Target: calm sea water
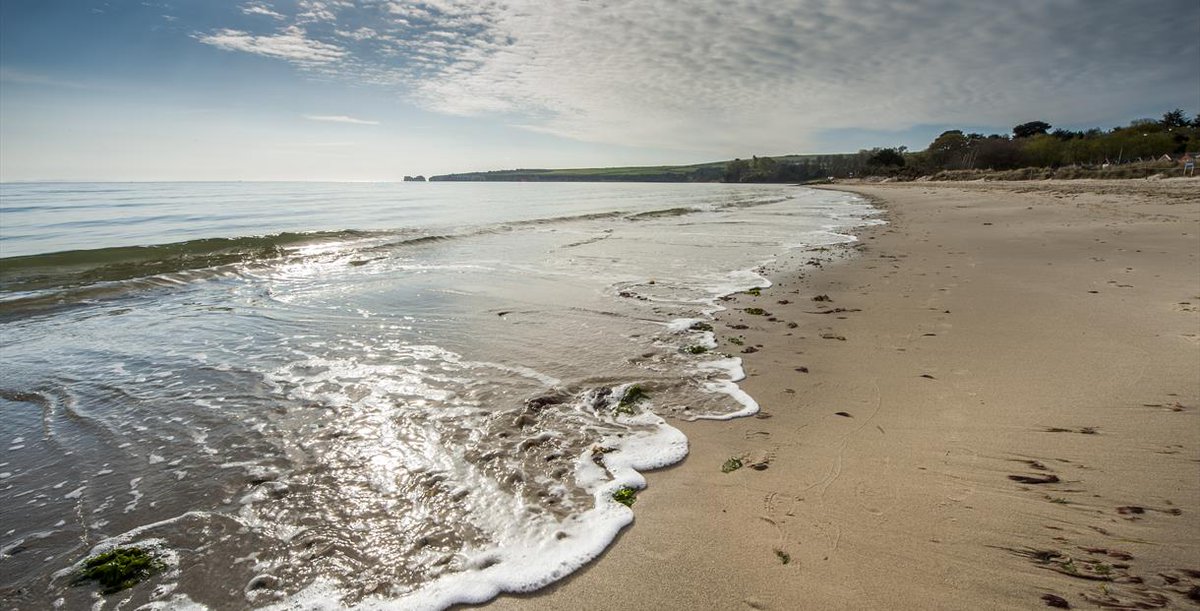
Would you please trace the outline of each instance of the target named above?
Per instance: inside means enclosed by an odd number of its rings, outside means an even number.
[[[5,606],[78,608],[96,602],[220,608],[360,605],[389,608],[443,608],[456,602],[486,601],[501,591],[528,591],[563,577],[597,555],[632,520],[633,510],[612,500],[615,490],[645,485],[639,472],[679,461],[687,454],[687,441],[670,420],[743,416],[758,408],[738,387],[740,359],[718,353],[707,321],[723,295],[768,283],[755,269],[789,251],[847,241],[845,230],[868,221],[873,209],[852,196],[784,186],[609,184],[336,184],[166,183],[158,184],[0,184],[0,600]],[[153,549],[168,568],[147,583],[107,598],[71,582],[87,556],[130,543]],[[636,384],[646,397],[622,402]]]

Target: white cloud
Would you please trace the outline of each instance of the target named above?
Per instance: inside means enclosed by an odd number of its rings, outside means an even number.
[[[378,121],[360,119],[344,115],[304,115],[304,118],[315,121],[343,123],[361,125],[379,125]]]
[[[336,30],[336,34],[341,37],[361,41],[376,38],[379,36],[378,32],[368,27],[361,27],[354,30]]]
[[[279,33],[271,35],[255,35],[242,31],[230,29],[219,30],[211,34],[195,36],[199,41],[225,50],[246,52],[295,62],[306,65],[331,63],[341,59],[347,55],[346,51],[340,46],[307,38],[305,30],[297,26],[290,26]]]
[[[513,42],[500,47],[481,43],[457,54],[437,78],[418,83],[418,96],[431,108],[458,114],[516,113],[534,130],[591,141],[697,149],[783,152],[802,149],[807,138],[819,130],[845,128],[902,129],[913,125],[962,122],[1007,124],[1026,117],[1085,118],[1102,115],[1115,107],[1145,103],[1145,92],[1175,82],[1196,88],[1198,78],[1174,58],[1197,43],[1178,34],[1178,25],[1167,6],[1151,15],[1133,3],[1111,2],[1101,5],[1074,0],[960,4],[941,0],[850,2],[827,0],[764,3],[751,0],[726,0],[682,5],[631,0],[597,3],[553,3],[495,12],[497,38]]]
[[[284,15],[271,9],[268,5],[261,3],[250,3],[240,7],[243,13],[249,15],[260,15],[270,17],[279,20],[283,20],[287,18]]]
[[[1150,12],[1140,1],[1032,0],[981,3],[946,0],[778,0],[699,0],[685,4],[626,0],[557,1],[521,0],[398,0],[362,2],[301,0],[291,27],[276,35],[259,36],[223,29],[199,39],[219,47],[292,60],[322,77],[401,88],[406,96],[429,109],[447,114],[491,115],[532,130],[587,141],[731,153],[800,151],[820,131],[857,128],[899,131],[920,124],[1008,125],[1036,118],[1065,124],[1127,118],[1147,107],[1196,104],[1200,81],[1194,63],[1181,59],[1200,57],[1200,43],[1183,24],[1200,20],[1196,0],[1163,0]],[[298,25],[337,18],[353,27],[301,30]]]
[[[335,12],[349,3],[315,0],[299,0],[298,7],[303,10],[297,15],[297,23],[326,22],[335,22],[337,19]]]

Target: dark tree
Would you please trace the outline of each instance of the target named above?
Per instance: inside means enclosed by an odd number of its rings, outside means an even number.
[[[750,173],[742,178],[743,182],[772,182],[777,180],[777,173],[780,165],[771,157],[760,157],[754,156],[750,164]]]
[[[1005,138],[994,139],[989,138],[973,144],[974,162],[975,167],[997,170],[1012,169],[1020,166],[1020,157],[1021,151],[1019,143]]]
[[[867,160],[867,164],[871,166],[886,167],[905,167],[905,157],[896,149],[886,148],[884,149],[879,149],[872,154]]]
[[[1164,113],[1160,122],[1163,127],[1168,128],[1186,127],[1189,123],[1182,109],[1177,109]]]
[[[1018,125],[1013,128],[1014,137],[1019,138],[1025,138],[1041,134],[1045,134],[1051,129],[1051,125],[1042,121],[1033,121]]]
[[[950,130],[942,133],[929,145],[927,152],[929,159],[937,169],[956,169],[962,164],[963,154],[969,146],[969,141],[961,130]]]
[[[750,163],[739,158],[727,163],[724,172],[723,181],[729,183],[737,183],[742,182],[743,176],[747,174],[750,169]]]

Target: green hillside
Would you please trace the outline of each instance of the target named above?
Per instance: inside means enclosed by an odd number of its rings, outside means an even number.
[[[432,176],[429,180],[438,181],[595,182],[720,182],[725,180],[727,169],[740,159],[679,166],[639,166],[600,168],[532,169],[501,170]],[[791,182],[805,180],[829,174],[831,169],[858,156],[854,154],[839,155],[789,155],[770,158],[757,158],[761,160],[770,160],[775,164],[803,169],[780,178],[779,182]]]

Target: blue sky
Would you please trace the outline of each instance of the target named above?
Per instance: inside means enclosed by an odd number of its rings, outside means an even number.
[[[919,150],[944,128],[1005,133],[1016,123],[1037,119],[1066,127],[1111,126],[1179,107],[1200,112],[1200,3],[1190,0],[1125,1],[1013,0],[1002,2],[844,0],[647,2],[643,0],[538,1],[448,0],[251,0],[4,0],[0,5],[0,180],[395,180],[407,174],[522,167],[687,163],[750,155],[853,151],[864,147],[902,145]]]

